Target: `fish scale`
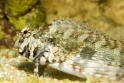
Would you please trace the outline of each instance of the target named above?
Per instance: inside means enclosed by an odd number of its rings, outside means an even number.
[[[119,80],[124,78],[124,42],[122,41],[116,40],[106,35],[100,31],[94,28],[87,24],[67,18],[58,18],[54,20],[53,20],[51,24],[48,26],[46,30],[40,29],[32,30],[32,31],[27,27],[23,28],[17,39],[15,43],[15,47],[18,47],[19,53],[23,56],[25,56],[30,59],[37,64],[46,65],[58,70],[65,72],[69,74],[77,76],[83,78],[106,79],[112,81],[119,81]],[[35,71],[35,72],[39,72],[36,66]]]

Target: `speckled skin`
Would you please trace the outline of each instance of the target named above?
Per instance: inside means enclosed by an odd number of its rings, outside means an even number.
[[[42,65],[47,65],[58,70],[77,76],[83,78],[87,78],[87,79],[91,78],[100,79],[105,79],[114,81],[118,81],[124,78],[124,42],[113,39],[101,32],[92,27],[87,24],[70,19],[69,18],[63,19],[59,18],[61,19],[55,19],[48,28],[49,29],[41,31],[40,29],[31,31],[27,27],[23,29],[19,35],[17,40],[15,44],[15,46],[19,48],[19,53],[24,56],[25,56],[33,61]],[[37,72],[37,68],[33,71]]]

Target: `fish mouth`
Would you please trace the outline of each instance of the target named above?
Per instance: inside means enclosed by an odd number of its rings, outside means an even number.
[[[25,46],[24,49],[19,48],[18,51],[18,52],[20,55],[25,57],[28,58],[32,55],[30,55],[31,53],[31,51],[28,46]],[[37,53],[40,51],[37,46],[33,51],[33,57],[36,57]]]
[[[28,57],[30,55],[29,51],[26,47],[25,45],[24,49],[20,49],[22,48],[18,47],[18,53],[22,56]]]
[[[30,54],[30,51],[28,50],[24,50],[22,51],[18,51],[18,53],[22,56],[27,57],[25,58],[29,58]]]

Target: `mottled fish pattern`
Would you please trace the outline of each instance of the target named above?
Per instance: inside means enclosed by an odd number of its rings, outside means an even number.
[[[20,54],[30,59],[36,63],[42,65],[46,65],[53,68],[82,78],[86,78],[91,77],[100,79],[103,78],[114,81],[120,80],[120,79],[124,78],[124,42],[122,41],[116,40],[106,35],[100,31],[94,28],[87,24],[67,18],[56,18],[45,30],[41,29],[36,29],[31,31],[28,27],[23,28],[20,34],[18,34],[18,37],[15,43],[15,47],[17,47]],[[33,71],[38,72],[37,68]]]

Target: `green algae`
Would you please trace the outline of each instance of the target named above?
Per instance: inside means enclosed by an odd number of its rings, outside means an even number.
[[[10,16],[19,16],[26,13],[32,6],[36,4],[38,0],[7,0],[6,4],[5,5],[5,13]]]
[[[31,29],[32,27],[34,28],[38,27],[37,28],[44,22],[46,17],[45,14],[45,13],[41,6],[40,5],[35,8],[32,8],[31,11],[22,16],[18,17],[14,17],[8,16],[9,19],[12,24],[14,24],[14,25],[17,30],[21,30],[24,26],[25,27],[29,25]]]

